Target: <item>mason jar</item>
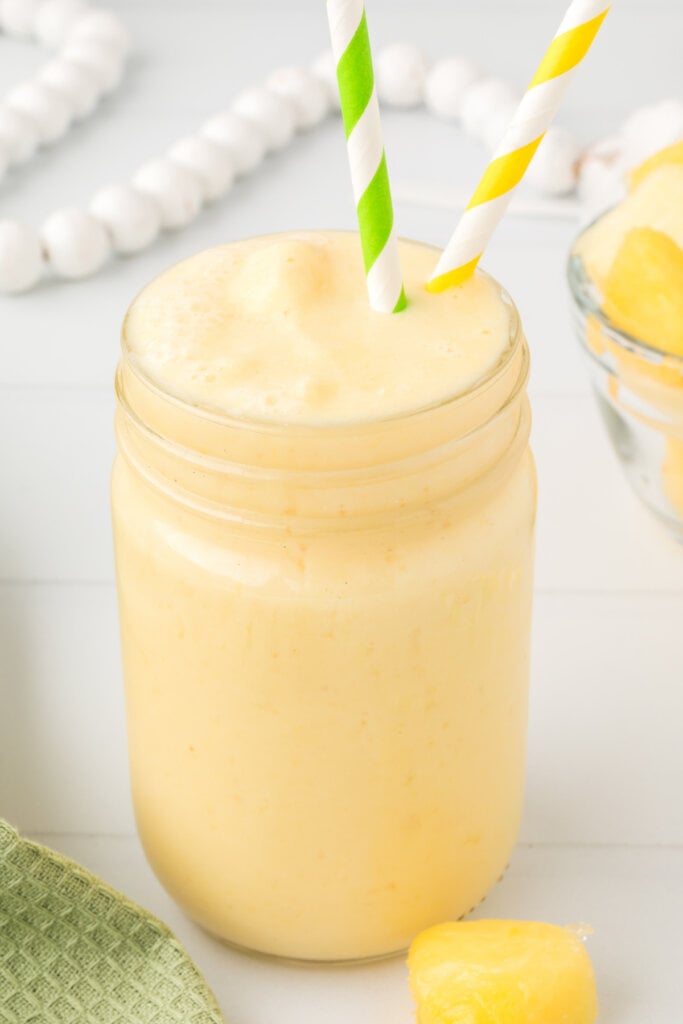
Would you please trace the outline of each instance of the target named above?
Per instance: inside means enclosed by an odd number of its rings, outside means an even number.
[[[124,337],[116,384],[118,453],[113,472],[113,514],[132,785],[138,828],[148,859],[162,883],[188,914],[211,933],[239,947],[288,958],[329,961],[373,958],[401,951],[423,927],[462,916],[479,902],[504,871],[518,832],[523,797],[536,484],[529,444],[528,353],[516,312],[510,303],[510,342],[498,364],[469,391],[414,412],[347,425],[312,426],[251,421],[187,403],[143,371]]]

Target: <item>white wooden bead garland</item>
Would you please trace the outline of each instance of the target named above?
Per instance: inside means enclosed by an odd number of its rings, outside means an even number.
[[[74,207],[69,207],[55,212],[48,216],[41,229],[41,239],[45,255],[58,275],[68,279],[77,279],[89,276],[99,270],[111,253],[112,245],[109,235],[104,225],[93,215]]]
[[[0,220],[0,292],[21,292],[32,288],[47,271],[67,279],[83,278],[97,272],[112,254],[130,255],[154,243],[161,230],[177,230],[191,223],[203,205],[221,199],[237,177],[253,172],[267,155],[283,149],[298,132],[312,129],[339,107],[334,60],[330,52],[319,55],[310,68],[284,67],[272,73],[264,85],[241,93],[230,107],[207,120],[195,135],[184,137],[169,148],[165,156],[145,162],[134,174],[130,183],[101,188],[85,209],[67,208],[49,215],[39,231],[11,220]],[[0,30],[9,36],[31,39],[57,52],[32,80],[15,87],[0,104],[0,179],[6,171],[31,159],[41,147],[54,143],[67,132],[72,122],[90,116],[102,98],[120,83],[129,46],[128,32],[119,18],[110,11],[89,7],[86,0],[0,0]],[[379,98],[391,107],[412,108],[423,105],[438,118],[456,123],[488,147],[495,149],[519,97],[507,83],[488,76],[463,56],[431,63],[417,47],[399,43],[380,51],[375,64]],[[550,128],[526,179],[542,193],[558,197],[578,189],[585,204],[607,202],[609,190],[624,178],[625,169],[659,147],[683,136],[683,105],[674,100],[635,113],[615,140],[582,153],[572,133],[560,126]]]
[[[95,195],[90,205],[90,211],[104,226],[110,235],[114,251],[119,254],[126,255],[137,252],[152,244],[160,232],[162,225],[162,214],[160,206],[153,198],[130,185],[112,185],[101,190]]]

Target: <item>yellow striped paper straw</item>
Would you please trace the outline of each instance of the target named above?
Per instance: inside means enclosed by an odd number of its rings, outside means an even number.
[[[326,0],[333,52],[336,64],[342,114],[345,131],[370,303],[371,307],[379,312],[394,313],[406,308],[406,300],[402,281],[389,182],[364,4],[362,0]]]
[[[488,243],[505,212],[514,191],[521,181],[559,107],[575,71],[589,50],[611,6],[604,0],[573,0],[557,33],[546,53],[517,110],[502,142],[489,165],[427,285],[428,291],[439,292],[463,282],[474,272]]]

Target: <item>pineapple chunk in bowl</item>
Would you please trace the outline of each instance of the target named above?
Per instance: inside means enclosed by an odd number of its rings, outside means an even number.
[[[588,359],[594,391],[613,446],[635,492],[676,537],[683,540],[683,143],[657,154],[632,174],[630,194],[624,202],[601,217],[578,237],[570,257],[568,271],[578,337]]]

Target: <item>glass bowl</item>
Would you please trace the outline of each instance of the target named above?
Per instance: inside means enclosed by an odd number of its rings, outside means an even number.
[[[683,541],[683,358],[665,353],[620,329],[605,314],[599,289],[588,274],[581,257],[573,251],[568,262],[568,278],[572,301],[575,329],[587,362],[596,399],[616,455],[633,489],[643,502],[679,541]]]

